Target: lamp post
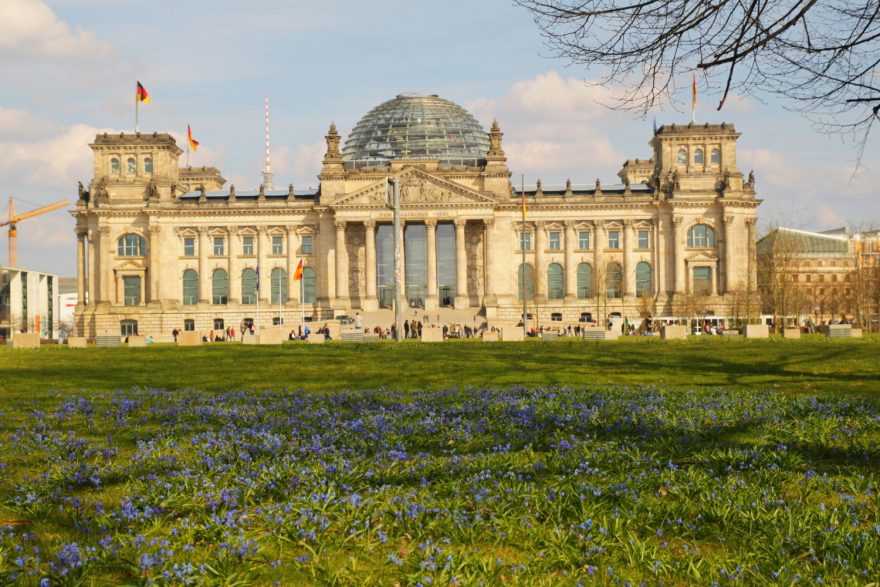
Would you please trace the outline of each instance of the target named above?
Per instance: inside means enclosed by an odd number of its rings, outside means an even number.
[[[393,234],[394,256],[394,305],[395,341],[400,342],[403,336],[402,315],[403,290],[401,280],[402,250],[403,240],[401,232],[400,209],[400,194],[398,177],[387,179],[387,187],[386,191],[388,199],[387,206],[393,210]]]

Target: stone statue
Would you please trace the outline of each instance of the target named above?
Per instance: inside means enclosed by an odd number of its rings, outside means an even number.
[[[748,177],[748,183],[749,185],[753,190],[755,186],[755,178],[754,171],[750,170]]]
[[[80,180],[78,183],[78,195],[80,200],[86,199],[85,198],[85,192],[83,184]]]
[[[680,181],[678,172],[677,170],[673,172],[673,174],[672,178],[673,188],[676,190],[680,189]]]
[[[729,172],[725,172],[723,177],[722,184],[722,189],[725,190],[729,190],[731,186],[730,179],[730,174]]]
[[[146,191],[147,198],[150,200],[154,200],[159,198],[159,192],[155,180],[151,179],[147,186]]]

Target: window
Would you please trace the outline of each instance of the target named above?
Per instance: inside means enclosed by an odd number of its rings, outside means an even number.
[[[636,265],[636,285],[636,296],[640,297],[652,295],[652,272],[650,264],[645,262],[641,262]]]
[[[549,249],[557,251],[560,250],[560,231],[549,231]]]
[[[303,235],[301,238],[301,244],[300,251],[302,255],[311,255],[313,251],[313,237],[310,235]]]
[[[532,266],[528,264],[520,264],[518,271],[518,284],[517,293],[518,299],[522,300],[525,293],[525,299],[529,300],[534,299],[534,278]]]
[[[808,274],[804,277],[806,277],[806,282],[811,282],[812,280],[812,275],[810,274]]]
[[[562,313],[551,313],[551,321],[555,321],[560,322],[562,321]]]
[[[124,320],[120,321],[121,333],[122,336],[136,336],[138,332],[136,320]]]
[[[531,250],[532,246],[531,245],[531,240],[532,236],[530,232],[520,232],[520,250],[527,250],[525,251]]]
[[[273,326],[280,326],[284,324],[283,317],[274,317],[273,316],[272,321]]]
[[[225,324],[223,319],[221,318],[215,318],[213,321],[213,326],[214,330],[225,331]]]
[[[593,275],[592,266],[588,263],[580,263],[577,268],[577,297],[581,299],[593,298]]]
[[[584,312],[580,314],[579,322],[584,323],[588,323],[593,321],[592,318],[592,313],[590,312]]]
[[[190,257],[195,256],[195,237],[184,237],[184,256]]]
[[[620,244],[619,239],[620,234],[618,230],[609,230],[608,233],[608,249],[619,249]]]
[[[188,269],[183,272],[183,305],[194,305],[198,304],[199,292],[198,273],[192,269]]]
[[[124,234],[118,241],[118,245],[117,250],[118,256],[124,256],[128,257],[135,256],[144,256],[146,247],[145,244],[145,240],[140,236],[136,234]]]
[[[225,237],[219,236],[213,238],[213,254],[216,256],[223,256],[225,253]]]
[[[128,174],[132,175],[136,174],[136,168],[137,168],[135,159],[131,157],[127,159],[127,170]]]
[[[620,265],[616,263],[612,263],[607,266],[606,283],[607,298],[620,298],[622,293],[621,291],[622,281],[622,270]]]
[[[638,248],[645,249],[649,248],[649,230],[638,230]]]
[[[698,147],[695,151],[694,158],[694,163],[700,165],[704,164],[704,154],[703,149],[699,148]]]
[[[302,283],[303,303],[314,303],[316,298],[316,274],[313,268],[307,267],[303,271]]]
[[[679,148],[677,158],[677,163],[680,165],[687,165],[688,158],[688,154],[686,148]]]
[[[563,270],[561,265],[557,263],[551,263],[548,267],[547,273],[548,299],[558,300],[564,298],[563,275]]]
[[[710,163],[714,165],[720,165],[721,154],[719,148],[712,148],[710,156]]]
[[[152,174],[153,172],[153,161],[151,157],[146,157],[144,160],[144,173],[147,174]]]
[[[184,331],[195,331],[195,320],[193,319],[185,319],[184,322]]]
[[[709,294],[711,291],[711,268],[707,267],[694,267],[692,271],[693,281],[693,293],[698,294]]]
[[[110,173],[116,175],[120,174],[120,160],[116,157],[112,157],[110,163]]]
[[[254,256],[254,236],[242,236],[242,254],[246,256]]]
[[[590,231],[579,231],[579,244],[578,248],[583,250],[590,249]]]
[[[706,224],[698,224],[693,226],[688,230],[687,237],[687,247],[700,248],[715,247],[715,239],[714,230]]]
[[[258,273],[253,269],[247,268],[242,271],[241,278],[241,304],[256,304],[258,291],[258,283],[257,285]]]
[[[283,236],[272,236],[272,255],[283,255]]]
[[[222,269],[217,269],[213,272],[212,279],[212,303],[216,305],[224,305],[228,303],[228,275],[226,271]]]
[[[124,304],[126,306],[136,306],[141,304],[141,276],[123,276]]]
[[[271,303],[278,304],[287,301],[288,292],[287,287],[287,272],[281,268],[274,268],[271,273]]]

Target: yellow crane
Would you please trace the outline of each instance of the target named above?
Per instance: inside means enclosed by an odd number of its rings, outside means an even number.
[[[17,223],[24,220],[55,210],[69,204],[69,199],[64,199],[48,205],[17,215],[14,208],[14,198],[10,197],[9,201],[8,216],[8,220],[0,223],[0,228],[8,225],[8,261],[10,267],[17,267]]]

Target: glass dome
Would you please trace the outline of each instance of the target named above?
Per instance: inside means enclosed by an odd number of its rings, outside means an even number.
[[[475,166],[484,165],[490,145],[488,135],[472,115],[458,105],[434,95],[402,94],[375,107],[360,120],[350,134],[342,151],[346,168],[386,167],[392,159],[437,159],[443,167]]]

